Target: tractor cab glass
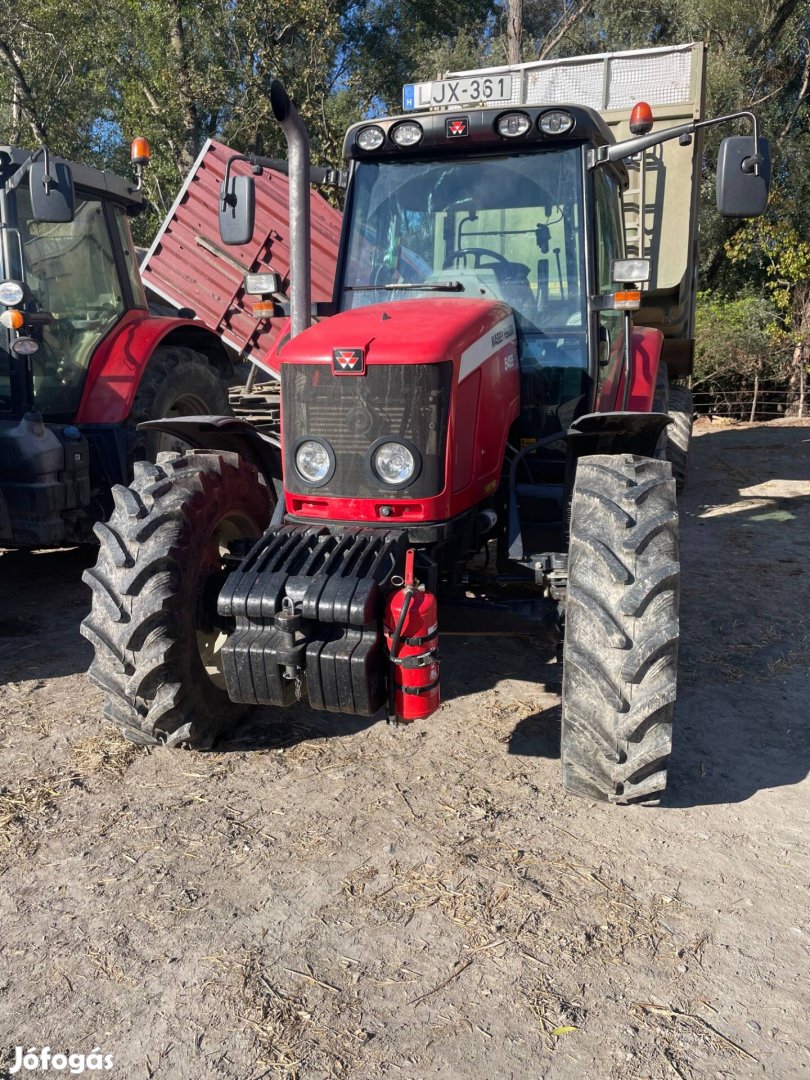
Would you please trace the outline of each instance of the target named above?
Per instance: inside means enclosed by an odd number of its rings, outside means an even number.
[[[502,300],[513,309],[518,332],[525,407],[531,412],[531,434],[566,429],[587,392],[586,304],[583,248],[581,158],[579,147],[545,152],[432,161],[358,161],[353,179],[348,242],[339,296],[340,310],[391,300],[433,296]]]
[[[29,360],[33,376],[33,407],[47,417],[72,417],[79,405],[90,360],[98,344],[128,307],[108,216],[112,214],[112,227],[126,259],[135,264],[128,226],[121,209],[107,208],[99,199],[77,192],[72,220],[59,222],[38,221],[32,207],[28,182],[23,182],[6,201],[9,225],[5,251],[13,274],[24,280],[33,299],[33,310],[51,315],[51,321],[39,323],[34,334],[40,348]],[[10,342],[6,340],[0,353],[0,410],[13,408],[6,373],[14,362],[9,353]],[[133,298],[137,306],[142,299],[141,286]]]

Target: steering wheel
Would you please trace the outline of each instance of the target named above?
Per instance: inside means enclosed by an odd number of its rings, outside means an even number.
[[[509,259],[497,252],[483,247],[467,247],[469,248],[458,249],[450,253],[447,257],[444,263],[443,269],[450,269],[452,264],[462,259],[466,260],[466,256],[471,255],[474,257],[474,269],[487,268],[482,266],[481,260],[482,256],[488,256],[500,263],[510,263]]]

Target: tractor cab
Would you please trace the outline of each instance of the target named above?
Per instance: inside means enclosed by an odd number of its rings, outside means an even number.
[[[522,424],[520,438],[533,439],[568,430],[574,418],[592,409],[599,376],[605,376],[589,346],[589,323],[594,310],[587,297],[598,281],[608,292],[611,260],[624,257],[619,201],[628,176],[620,164],[594,177],[587,172],[587,152],[611,140],[606,126],[592,109],[575,107],[525,110],[479,109],[460,114],[426,114],[354,126],[347,135],[344,152],[351,163],[350,195],[336,298],[339,311],[375,303],[434,295],[502,301],[511,308],[515,321],[521,377]],[[597,216],[602,227],[595,232],[585,225]]]
[[[142,197],[136,186],[112,174],[50,158],[46,169],[39,153],[2,147],[0,157],[0,420],[19,418],[32,411],[51,421],[71,423],[79,407],[91,358],[100,342],[128,310],[147,307],[127,218],[141,209]]]

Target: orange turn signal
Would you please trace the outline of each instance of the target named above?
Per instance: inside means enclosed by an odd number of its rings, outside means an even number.
[[[637,290],[627,290],[614,292],[614,309],[619,310],[636,310],[640,307],[641,297],[641,292]]]
[[[4,311],[0,314],[0,324],[8,329],[18,330],[23,327],[25,320],[23,313],[17,309],[11,308]]]
[[[137,137],[132,141],[131,148],[131,161],[133,165],[147,165],[150,159],[150,149],[147,139],[143,137]]]
[[[275,304],[271,301],[261,301],[254,304],[252,310],[252,314],[255,319],[268,319],[274,317],[274,310]]]

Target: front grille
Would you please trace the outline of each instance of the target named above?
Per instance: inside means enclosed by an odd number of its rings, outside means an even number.
[[[439,494],[444,486],[444,471],[452,369],[451,363],[400,365],[369,365],[362,376],[333,375],[330,366],[283,363],[282,368],[282,398],[284,417],[285,486],[291,493],[363,498],[424,498]],[[410,441],[421,455],[421,471],[409,487],[393,490],[375,477],[369,465],[369,448],[379,438]],[[335,471],[327,484],[314,488],[304,482],[294,468],[293,451],[297,441],[306,436],[317,436],[328,441],[336,457]]]

